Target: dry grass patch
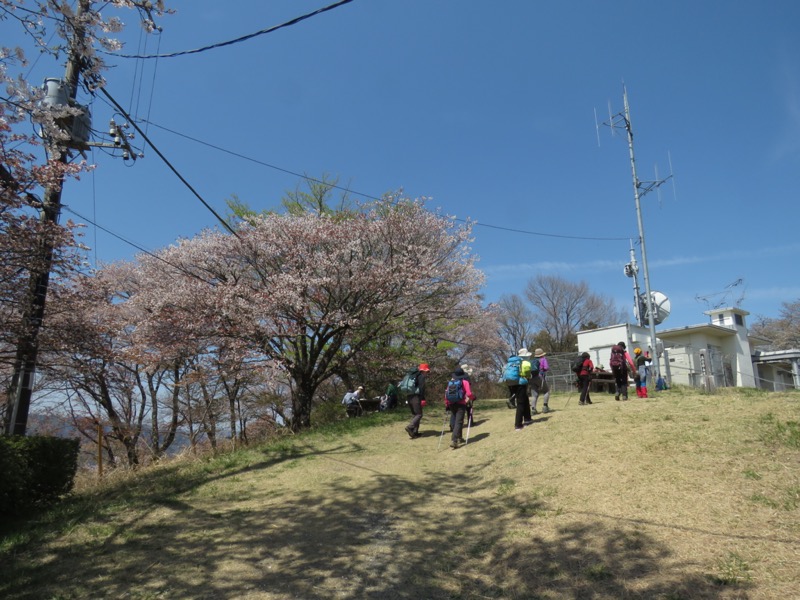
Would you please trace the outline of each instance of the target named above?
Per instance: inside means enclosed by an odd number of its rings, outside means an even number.
[[[549,404],[556,411],[540,416],[522,432],[513,431],[513,415],[500,400],[479,402],[468,446],[455,451],[437,446],[442,424],[441,408],[427,411],[420,439],[409,440],[400,421],[382,421],[372,428],[311,434],[206,462],[158,467],[124,485],[84,492],[82,510],[63,514],[71,524],[32,541],[5,541],[3,557],[8,577],[0,585],[0,595],[9,598],[241,598],[250,599],[329,598],[519,598],[764,599],[800,597],[798,507],[800,500],[799,448],[793,444],[799,396],[794,394],[745,394],[732,390],[711,397],[677,390],[623,403],[599,395],[592,406],[578,406],[574,396],[555,396]]]

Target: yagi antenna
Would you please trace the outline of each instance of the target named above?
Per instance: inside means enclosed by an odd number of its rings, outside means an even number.
[[[675,183],[674,174],[671,158],[671,152],[668,151],[668,162],[670,170],[670,178],[672,179],[673,199],[677,204],[677,195]]]
[[[598,148],[601,147],[599,129],[599,124],[597,116],[597,111],[595,107],[594,111],[594,115],[596,130]]]

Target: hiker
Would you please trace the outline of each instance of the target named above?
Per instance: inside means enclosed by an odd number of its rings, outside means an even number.
[[[414,373],[409,373],[405,379],[413,377],[413,386],[405,386],[401,381],[400,390],[408,392],[407,401],[412,414],[411,420],[405,429],[411,439],[420,438],[419,426],[423,416],[423,407],[426,403],[425,398],[425,389],[426,377],[430,370],[428,363],[421,363]],[[406,387],[406,390],[402,389]]]
[[[616,389],[615,400],[619,400],[628,401],[628,374],[629,370],[634,371],[635,367],[631,358],[626,349],[626,345],[624,341],[620,341],[611,348],[611,353],[609,362],[614,376]]]
[[[514,387],[513,392],[516,404],[515,421],[515,431],[520,431],[525,426],[533,423],[531,413],[531,409],[528,394],[528,379],[531,375],[531,363],[527,360],[533,355],[527,348],[523,347],[518,352],[518,356],[522,359],[520,365],[520,376],[518,385]]]
[[[464,370],[460,367],[454,371],[445,391],[445,403],[446,409],[451,413],[451,431],[452,431],[450,448],[455,449],[465,442],[462,436],[464,417],[468,408],[476,398],[471,389],[469,378]]]
[[[543,396],[543,403],[542,412],[547,413],[550,411],[549,406],[550,390],[549,385],[546,379],[546,374],[549,369],[549,365],[545,353],[542,348],[536,348],[534,352],[534,359],[538,361],[538,373],[534,375],[535,365],[532,365],[532,376],[530,382],[531,393],[532,397],[531,410],[532,415],[538,414],[537,408],[537,404],[540,394]]]
[[[463,378],[470,383],[470,390],[471,388],[471,381],[470,377],[473,371],[471,367],[467,364],[462,364],[459,369],[464,372]],[[446,408],[450,414],[450,420],[449,431],[452,433],[454,429],[456,416],[454,412],[450,411]],[[467,408],[466,415],[470,420],[472,417],[472,405],[474,399],[467,402]],[[456,368],[456,372],[460,371]]]
[[[639,365],[639,360],[641,357],[641,348],[637,347],[634,350],[634,363],[636,367],[633,376],[635,387],[637,397],[641,397],[641,379],[640,374],[638,369]]]
[[[363,394],[364,390],[363,386],[359,386],[356,391],[349,390],[344,396],[341,403],[346,407],[346,413],[348,417],[360,416],[362,412],[360,403],[360,399]]]
[[[593,404],[590,398],[589,388],[591,383],[594,366],[590,358],[590,354],[587,352],[581,353],[581,358],[583,358],[581,369],[578,374],[578,380],[580,387],[580,396],[579,405]]]
[[[396,385],[392,382],[390,382],[387,387],[386,393],[385,394],[387,398],[387,404],[386,406],[387,410],[392,410],[397,407],[398,403],[398,389]]]
[[[649,352],[642,353],[641,348],[635,348],[634,353],[637,357],[635,362],[639,381],[637,389],[637,396],[641,398],[648,398],[647,383],[650,368],[651,360],[649,356]]]

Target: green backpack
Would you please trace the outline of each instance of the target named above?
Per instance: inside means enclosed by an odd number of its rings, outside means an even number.
[[[419,389],[417,385],[417,379],[420,372],[418,369],[414,369],[407,372],[398,385],[398,389],[404,396],[411,396],[419,393]]]

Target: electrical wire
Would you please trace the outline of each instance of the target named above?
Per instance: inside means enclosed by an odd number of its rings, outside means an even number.
[[[135,248],[145,254],[176,269],[186,275],[194,278],[202,282],[214,286],[213,282],[207,280],[179,265],[175,264],[148,250],[136,243],[102,226],[67,206],[62,204],[63,209],[77,217],[85,221],[94,227],[101,230],[115,238]],[[95,268],[98,266],[95,260]]]
[[[265,162],[182,133],[148,120],[144,120],[145,123],[183,138],[250,162],[301,178],[307,181],[328,185],[332,188],[373,200],[382,200],[373,195],[336,185]],[[628,241],[631,237],[605,237],[579,236],[532,231],[494,225],[457,217],[452,217],[456,222],[470,223],[475,226],[535,236],[588,241]]]
[[[340,0],[340,1],[299,17],[293,19],[284,23],[264,29],[230,40],[194,49],[164,54],[144,55],[132,55],[120,54],[109,52],[103,53],[122,58],[137,59],[171,58],[199,53],[240,43],[265,34],[271,33],[282,28],[294,25],[304,20],[339,7],[353,1],[351,0]]]
[[[217,219],[223,226],[227,230],[236,237],[239,237],[237,233],[226,220],[221,217],[211,206],[179,172],[152,142],[147,135],[136,123],[110,94],[102,86],[98,90],[111,102],[139,133],[145,141],[162,160],[167,166],[178,178],[200,201]]]

